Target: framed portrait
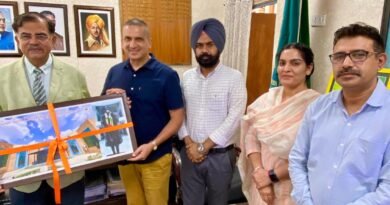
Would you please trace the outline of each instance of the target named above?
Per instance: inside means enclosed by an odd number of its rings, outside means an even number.
[[[14,19],[18,14],[18,7],[17,2],[1,1],[0,2],[0,56],[7,57],[16,57],[21,56],[21,53],[18,48],[17,44],[15,40],[15,34],[12,28],[12,24]]]
[[[58,137],[64,141],[67,145],[66,154],[72,172],[74,172],[121,161],[130,158],[131,154],[137,147],[134,131],[130,124],[131,120],[130,112],[127,106],[124,95],[109,95],[65,102],[54,104],[54,112],[56,117],[56,121],[50,117],[50,113],[46,106],[40,106],[4,112],[0,112],[0,185],[5,188],[17,186],[53,177],[52,176],[52,167],[47,165],[46,161],[50,153],[49,146],[53,141],[58,142]],[[63,163],[57,152],[54,158],[54,162],[58,170],[60,175],[65,173]],[[57,127],[61,136],[57,136],[55,131]],[[106,129],[105,132],[98,132]],[[13,150],[12,154],[9,150]]]
[[[390,89],[390,68],[382,68],[378,73],[378,78],[384,83],[386,87]],[[333,74],[332,74],[328,83],[328,86],[326,92],[328,93],[332,91],[339,90],[343,89],[342,88],[335,80]]]
[[[384,3],[383,13],[381,27],[381,34],[385,42],[385,50],[388,57],[389,58],[390,56],[390,1],[386,0]],[[385,67],[390,69],[390,59],[389,59],[388,59],[386,64]]]
[[[67,5],[63,4],[54,4],[40,3],[24,2],[25,12],[37,12],[42,14],[55,24],[55,32],[54,34],[55,38],[55,42],[52,51],[53,54],[57,56],[70,56],[69,39],[68,26]]]
[[[114,8],[108,7],[104,7],[84,6],[74,5],[74,13],[75,19],[76,35],[77,49],[78,57],[115,57],[116,55],[115,41],[114,24]]]

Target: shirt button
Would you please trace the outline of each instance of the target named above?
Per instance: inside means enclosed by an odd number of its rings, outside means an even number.
[[[133,74],[133,77],[136,77],[136,74]]]
[[[352,124],[351,123],[347,123],[347,126],[352,126]]]
[[[330,189],[333,187],[329,186],[326,188]]]
[[[344,147],[344,144],[342,143],[339,145],[342,147]]]
[[[132,92],[134,89],[133,87],[130,88]]]
[[[333,165],[333,168],[337,169],[338,166],[337,165]]]

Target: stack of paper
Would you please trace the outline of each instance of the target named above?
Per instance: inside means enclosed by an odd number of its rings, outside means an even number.
[[[118,168],[109,168],[111,169],[106,169],[107,179],[107,191],[109,196],[113,196],[124,195],[125,193],[125,189],[122,181],[121,181],[119,173]]]
[[[95,171],[88,171],[86,175],[85,186],[85,204],[86,204],[102,200],[108,198],[107,192],[107,188],[105,180],[105,171],[103,170],[97,170]]]

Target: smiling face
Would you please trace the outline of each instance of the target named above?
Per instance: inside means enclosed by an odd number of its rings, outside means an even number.
[[[373,40],[366,37],[360,36],[355,37],[349,37],[341,38],[335,45],[333,51],[334,54],[341,53],[348,53],[359,50],[368,51],[367,59],[362,62],[353,62],[349,56],[346,56],[344,60],[340,63],[333,63],[333,71],[335,78],[336,82],[342,86],[344,90],[354,90],[358,92],[366,89],[371,87],[375,87],[377,80],[377,73],[379,69],[383,67],[386,60],[386,55],[382,53],[375,53]]]
[[[307,65],[304,60],[300,51],[294,48],[292,48],[283,50],[279,58],[278,66],[277,70],[281,84],[285,87],[291,89],[306,85],[306,76],[310,75],[313,69],[313,65]]]
[[[39,18],[37,21],[24,22],[22,26],[18,28],[18,31],[16,36],[16,40],[19,48],[32,64],[36,66],[40,66],[44,64],[47,60],[53,47],[55,39],[53,34],[49,33],[48,26],[46,22]]]
[[[149,50],[151,47],[151,40],[149,35],[147,31],[145,31],[145,27],[136,25],[126,25],[123,27],[122,36],[123,36],[122,41],[122,48],[127,55],[129,57],[130,61],[144,61],[149,58]]]

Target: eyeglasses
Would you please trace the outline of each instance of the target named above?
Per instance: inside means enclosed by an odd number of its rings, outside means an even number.
[[[340,52],[329,55],[330,61],[334,64],[339,64],[343,63],[346,57],[349,56],[350,59],[355,63],[359,63],[363,62],[367,59],[370,54],[378,54],[377,52],[373,52],[362,50],[355,50],[348,53],[344,52]]]

